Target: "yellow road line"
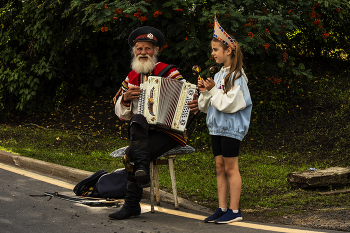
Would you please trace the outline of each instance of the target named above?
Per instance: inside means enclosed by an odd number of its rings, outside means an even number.
[[[48,177],[38,174],[24,170],[11,166],[0,163],[0,168],[6,170],[28,177],[38,180],[55,185],[66,188],[72,190],[76,186],[69,183],[52,178]]]
[[[238,226],[246,228],[257,229],[264,230],[272,232],[276,232],[295,233],[320,233],[322,232],[305,230],[295,229],[291,229],[282,227],[272,226],[263,225],[251,223],[243,222],[231,222],[233,223],[229,223],[229,225]],[[169,209],[156,206],[154,208],[156,211],[187,218],[190,218],[203,221],[207,216],[205,216],[194,214],[183,212],[176,210]],[[143,211],[141,212],[150,212],[151,210],[151,206],[146,204],[141,204],[142,209]]]
[[[27,171],[11,166],[0,163],[0,168],[6,170],[22,175],[42,181],[48,183],[55,185],[72,190],[74,189],[74,185],[68,183],[63,181],[61,181],[41,175]],[[264,230],[272,232],[298,233],[320,233],[322,232],[316,231],[303,230],[297,229],[293,229],[274,226],[270,226],[251,223],[243,222],[233,222],[228,225],[238,226],[246,228],[257,229]],[[203,221],[206,216],[188,213],[177,210],[173,210],[156,206],[154,208],[156,211],[187,218],[189,218]],[[142,213],[151,212],[151,205],[141,203]]]

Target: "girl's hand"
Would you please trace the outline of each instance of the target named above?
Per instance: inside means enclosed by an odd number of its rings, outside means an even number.
[[[215,83],[213,79],[211,78],[207,78],[204,83],[204,85],[206,89],[206,90],[210,91],[215,85]]]
[[[198,83],[197,87],[198,85],[198,90],[202,92],[203,91],[207,90],[206,89],[204,85],[204,80],[198,77]]]

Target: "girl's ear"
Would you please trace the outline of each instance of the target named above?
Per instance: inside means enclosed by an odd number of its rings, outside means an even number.
[[[226,51],[227,55],[231,55],[232,51],[232,50],[229,46],[228,49]]]

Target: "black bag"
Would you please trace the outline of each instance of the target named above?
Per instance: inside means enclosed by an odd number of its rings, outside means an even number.
[[[78,196],[94,197],[103,198],[114,198],[121,199],[125,197],[126,189],[127,185],[127,181],[125,173],[125,168],[121,169],[118,169],[110,173],[104,170],[101,170],[95,173],[81,181],[74,187],[73,192]]]

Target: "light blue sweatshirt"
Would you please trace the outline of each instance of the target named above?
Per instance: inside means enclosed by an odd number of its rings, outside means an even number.
[[[224,93],[224,80],[229,71],[229,68],[223,68],[214,76],[215,86],[209,91],[202,91],[198,101],[199,110],[203,112],[207,113],[206,123],[209,130],[210,135],[216,135],[229,137],[237,139],[241,141],[247,133],[249,128],[252,106],[252,102],[247,84],[248,80],[242,69],[243,75],[239,78],[235,80],[234,85],[227,93]],[[232,83],[234,72],[230,78]]]

